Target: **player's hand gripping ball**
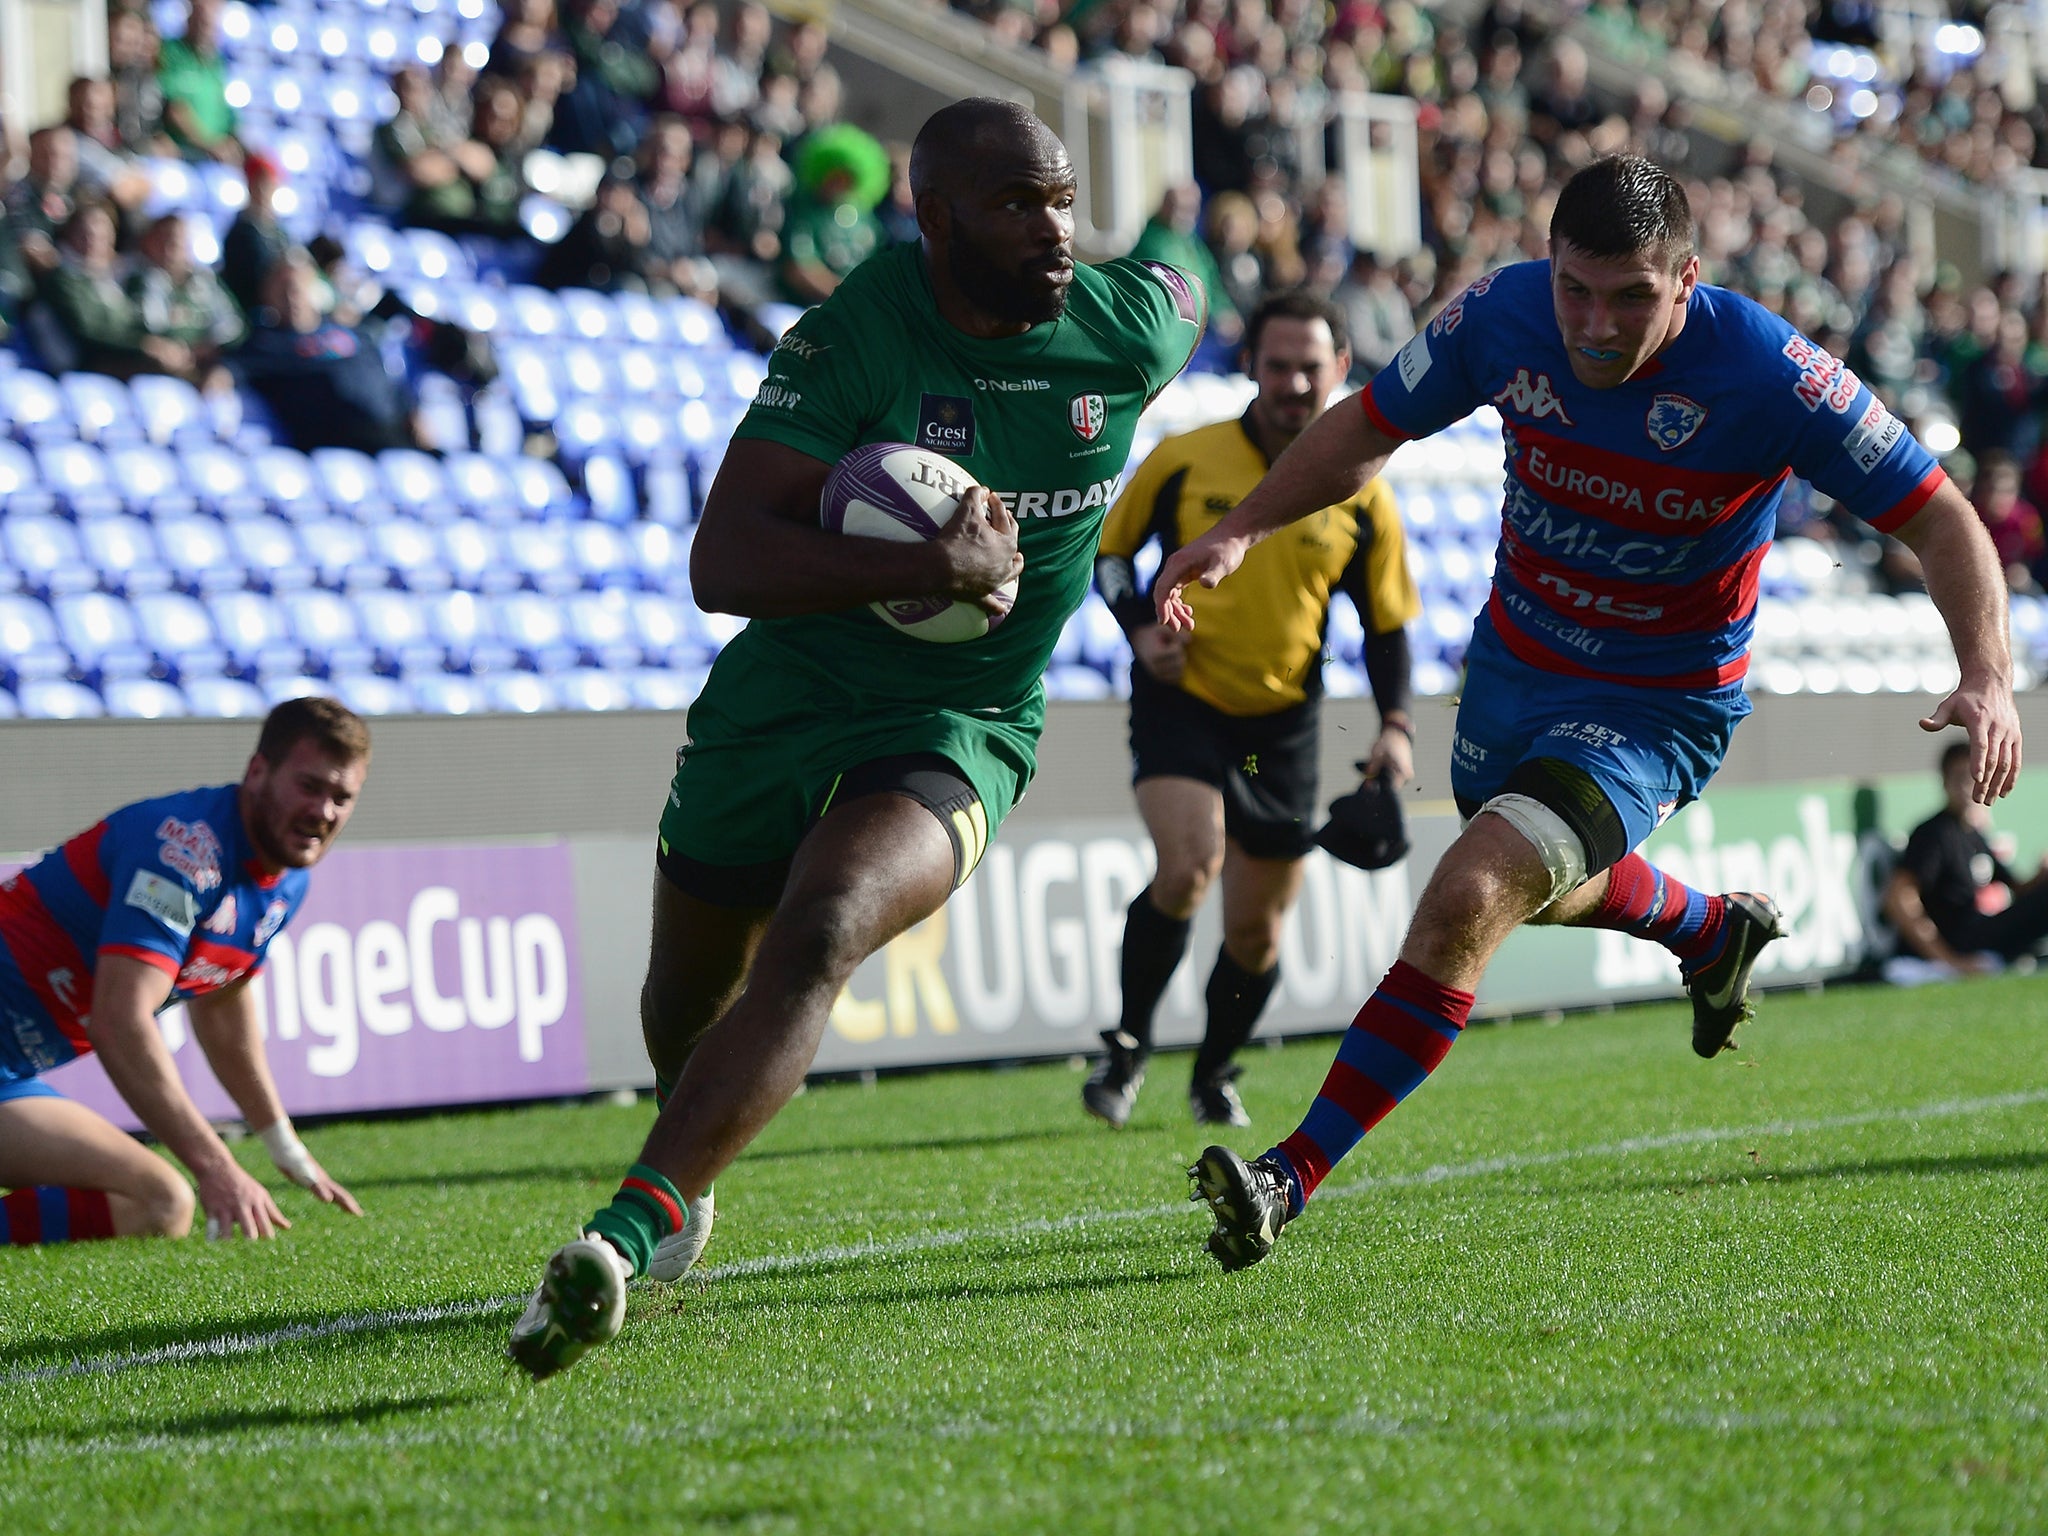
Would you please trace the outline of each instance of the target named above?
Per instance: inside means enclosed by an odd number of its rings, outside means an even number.
[[[960,498],[975,482],[961,467],[945,456],[904,443],[865,444],[842,458],[827,477],[821,496],[820,511],[822,526],[832,532],[904,542],[936,539],[957,513]],[[1000,605],[997,612],[943,594],[874,602],[870,606],[883,620],[908,635],[930,642],[955,643],[982,638],[1000,623],[1014,601],[1018,583],[1013,579],[989,594]]]

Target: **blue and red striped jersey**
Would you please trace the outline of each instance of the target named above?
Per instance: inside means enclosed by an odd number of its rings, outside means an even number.
[[[111,952],[139,959],[172,977],[171,1003],[214,992],[257,970],[270,941],[297,910],[309,885],[308,871],[296,869],[266,876],[256,862],[240,816],[238,784],[184,791],[127,805],[0,884],[0,1065],[12,1046],[22,1067],[39,1072],[92,1049],[86,1030],[98,957]]]
[[[1363,408],[1378,427],[1396,438],[1426,437],[1490,403],[1502,415],[1507,467],[1493,591],[1482,621],[1514,655],[1542,670],[1578,677],[1698,690],[1736,685],[1746,672],[1762,563],[1788,476],[1796,474],[1882,531],[1892,532],[1926,504],[1946,478],[1934,459],[1848,368],[1759,304],[1722,288],[1696,286],[1678,338],[1626,383],[1612,389],[1587,388],[1573,375],[1552,305],[1549,262],[1518,263],[1481,278],[1444,308],[1362,391]]]

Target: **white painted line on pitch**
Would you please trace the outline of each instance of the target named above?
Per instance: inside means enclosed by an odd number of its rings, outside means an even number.
[[[1411,1173],[1367,1177],[1319,1192],[1318,1200],[1350,1197],[1383,1189],[1408,1188],[1582,1161],[1724,1142],[1821,1133],[1867,1125],[1972,1116],[2048,1102],[2048,1087],[1970,1099],[1946,1100],[1920,1106],[1883,1108],[1804,1120],[1779,1120],[1750,1126],[1691,1129],[1541,1153],[1522,1153],[1434,1166]],[[503,1312],[525,1304],[527,1293],[494,1298],[358,1313],[256,1333],[228,1334],[141,1351],[0,1373],[0,1387],[70,1377],[113,1374],[160,1365],[241,1356],[291,1344]],[[694,1273],[708,1280],[797,1272],[860,1260],[882,1258],[1071,1230],[1097,1224],[1155,1220],[1187,1214],[1189,1201],[1025,1220],[991,1228],[953,1229],[750,1258],[698,1268]]]

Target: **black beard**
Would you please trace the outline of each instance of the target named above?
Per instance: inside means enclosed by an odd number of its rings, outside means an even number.
[[[1033,325],[1061,318],[1066,307],[1068,288],[1061,287],[1042,299],[1019,287],[1017,275],[998,268],[978,243],[960,233],[956,222],[954,237],[948,248],[948,270],[955,285],[972,306],[1000,321]]]

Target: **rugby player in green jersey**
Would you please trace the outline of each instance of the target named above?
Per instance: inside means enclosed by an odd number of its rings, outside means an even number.
[[[861,961],[945,904],[1032,777],[1044,712],[1041,677],[1062,627],[1087,594],[1096,545],[1143,407],[1185,366],[1205,323],[1200,285],[1174,267],[1128,259],[1088,268],[1073,260],[1075,171],[1057,136],[1021,106],[973,98],[935,113],[913,145],[911,171],[922,241],[873,256],[785,335],[716,476],[692,550],[692,582],[700,605],[753,620],[721,654],[689,718],[657,844],[652,947],[640,1014],[663,1108],[616,1197],[551,1257],[508,1353],[535,1378],[554,1374],[619,1332],[629,1278],[676,1279],[700,1254],[712,1220],[711,1183],[795,1093],[812,1063],[834,1002]],[[831,466],[857,445],[904,441],[951,456],[974,483],[942,537],[921,545],[842,537],[819,527],[818,497]],[[1020,584],[1010,616],[981,640],[939,646],[908,637],[870,612],[869,602],[943,594],[996,609],[989,595],[1014,577]]]

